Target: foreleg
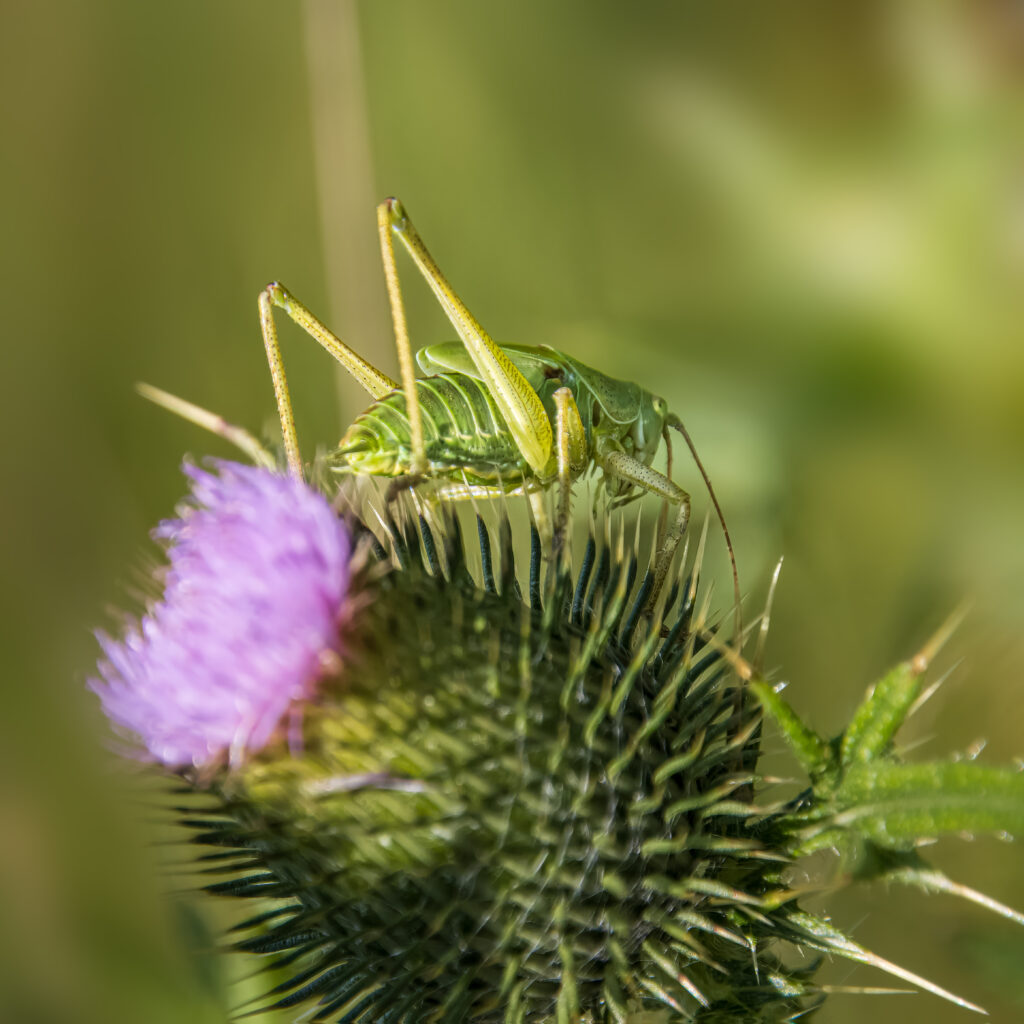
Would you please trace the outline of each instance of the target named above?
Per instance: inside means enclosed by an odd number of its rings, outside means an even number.
[[[669,525],[655,560],[653,583],[647,603],[647,610],[653,607],[661,590],[679,543],[686,531],[690,516],[691,505],[689,494],[667,477],[627,453],[620,451],[611,451],[597,457],[596,461],[609,474],[663,498],[678,508],[675,520]]]

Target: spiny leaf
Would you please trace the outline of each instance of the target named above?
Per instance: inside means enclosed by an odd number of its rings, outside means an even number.
[[[885,675],[871,690],[854,715],[842,738],[840,756],[843,766],[869,762],[888,750],[896,733],[908,716],[920,692],[922,676],[937,653],[960,622],[964,610],[958,610],[943,625],[914,658],[897,666]]]
[[[802,721],[792,708],[770,684],[761,680],[753,680],[750,684],[750,689],[779,727],[802,767],[812,779],[821,775],[832,762],[832,756],[826,743]]]
[[[984,1009],[897,965],[873,953],[842,934],[827,921],[805,912],[794,910],[790,915],[790,921],[802,934],[802,942],[807,946],[851,960],[876,967],[964,1008],[985,1015]]]
[[[951,832],[1024,832],[1024,776],[1021,772],[969,762],[937,762],[909,765],[880,761],[852,767],[845,775],[835,796],[838,811],[832,823],[861,834],[884,846],[898,846],[913,843],[923,838]]]
[[[953,881],[940,871],[928,865],[916,850],[906,851],[888,850],[868,841],[864,846],[853,873],[858,881],[882,880],[886,882],[910,885],[929,893],[943,893],[961,898],[978,905],[1019,925],[1024,925],[1024,914],[972,888]]]

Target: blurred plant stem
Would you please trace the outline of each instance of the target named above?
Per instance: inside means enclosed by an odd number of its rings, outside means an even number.
[[[309,97],[328,309],[321,311],[337,332],[377,366],[387,361],[392,347],[385,331],[388,320],[380,281],[379,262],[372,230],[372,212],[380,198],[375,191],[358,18],[355,0],[305,0],[303,5]],[[340,367],[335,368],[341,427],[366,403],[364,393]]]

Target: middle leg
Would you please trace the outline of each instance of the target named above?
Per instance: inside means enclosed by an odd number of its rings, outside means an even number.
[[[588,461],[585,434],[577,405],[569,388],[561,387],[553,393],[556,409],[555,442],[559,492],[553,541],[553,554],[557,560],[564,547],[568,555],[567,539],[571,528],[571,480],[586,467]]]
[[[259,295],[259,313],[264,344],[272,378],[281,425],[284,445],[290,473],[301,480],[303,476],[303,466],[298,444],[294,416],[273,314],[273,307],[281,308],[300,326],[323,347],[377,400],[397,386],[392,380],[346,345],[280,284],[272,281]]]

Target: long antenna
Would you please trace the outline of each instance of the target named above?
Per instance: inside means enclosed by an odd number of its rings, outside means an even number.
[[[741,646],[743,641],[741,602],[741,593],[737,566],[734,549],[725,517],[711,481],[692,440],[681,420],[674,414],[669,413],[665,423],[679,432],[685,440],[694,461],[703,479],[720,523],[727,548],[733,578],[737,645]]]

